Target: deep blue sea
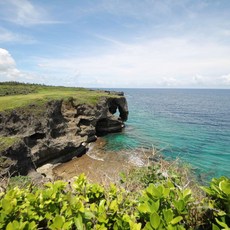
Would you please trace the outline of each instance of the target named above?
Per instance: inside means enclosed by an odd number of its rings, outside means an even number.
[[[126,123],[126,127],[122,133],[112,134],[105,137],[107,141],[106,149],[116,151],[126,149],[134,149],[140,147],[155,147],[160,150],[166,159],[174,159],[179,157],[184,163],[189,163],[196,174],[204,178],[218,177],[224,175],[230,177],[230,90],[200,89],[120,89],[124,92],[128,102],[129,110],[129,118]]]

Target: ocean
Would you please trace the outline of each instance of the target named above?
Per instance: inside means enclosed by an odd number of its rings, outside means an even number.
[[[202,89],[114,89],[117,91],[123,91],[128,102],[129,112],[129,118],[122,133],[111,134],[104,137],[106,141],[106,150],[118,151],[127,149],[132,150],[140,147],[149,148],[157,148],[165,158],[169,160],[179,158],[184,163],[189,165],[196,175],[208,180],[213,177],[226,176],[230,177],[230,90]]]

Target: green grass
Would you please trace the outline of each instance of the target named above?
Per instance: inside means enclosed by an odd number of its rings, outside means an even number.
[[[101,97],[109,97],[109,94],[101,91],[94,91],[86,89],[81,88],[65,87],[41,86],[42,85],[29,85],[25,84],[19,85],[5,85],[0,84],[0,92],[4,90],[9,89],[9,94],[13,91],[13,95],[0,96],[0,111],[12,110],[18,108],[25,107],[31,104],[39,105],[43,105],[51,100],[61,100],[61,99],[65,100],[69,98],[73,98],[76,104],[84,104],[95,105]],[[28,94],[21,94],[22,90],[28,92]]]
[[[19,138],[15,137],[6,137],[0,136],[0,152],[3,151],[11,146],[18,141],[19,141]]]

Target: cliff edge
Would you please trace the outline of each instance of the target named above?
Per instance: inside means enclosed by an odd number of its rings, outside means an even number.
[[[88,97],[92,92],[95,98],[95,92],[97,93],[97,99],[92,103],[86,103],[82,102],[73,94],[66,94],[64,99],[60,93],[60,98],[46,97],[46,100],[41,103],[36,99],[29,102],[21,107],[0,111],[0,175],[3,176],[7,174],[17,174],[26,175],[29,171],[38,167],[54,159],[58,159],[62,162],[68,161],[75,156],[79,156],[85,153],[87,148],[87,144],[96,140],[98,135],[103,135],[107,133],[121,131],[128,116],[128,108],[126,99],[122,93],[118,93],[107,91],[96,91],[89,90],[84,92]],[[18,97],[10,96],[13,98],[18,101]],[[27,95],[21,95],[23,99]],[[50,91],[55,92],[55,88]]]

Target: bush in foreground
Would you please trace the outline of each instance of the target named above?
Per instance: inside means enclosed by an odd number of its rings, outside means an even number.
[[[170,179],[155,181],[149,184],[148,187],[140,191],[130,192],[119,186],[112,184],[107,188],[97,184],[90,184],[83,174],[75,179],[73,183],[68,183],[61,181],[57,181],[53,183],[48,183],[42,188],[33,188],[31,184],[25,188],[11,187],[7,192],[0,195],[0,229],[62,229],[122,229],[131,229],[135,230],[144,229],[167,229],[171,230],[190,229],[229,229],[229,222],[230,182],[229,178],[223,177],[217,179],[213,179],[209,187],[202,187],[207,195],[198,203],[191,189],[178,187],[175,182]]]

